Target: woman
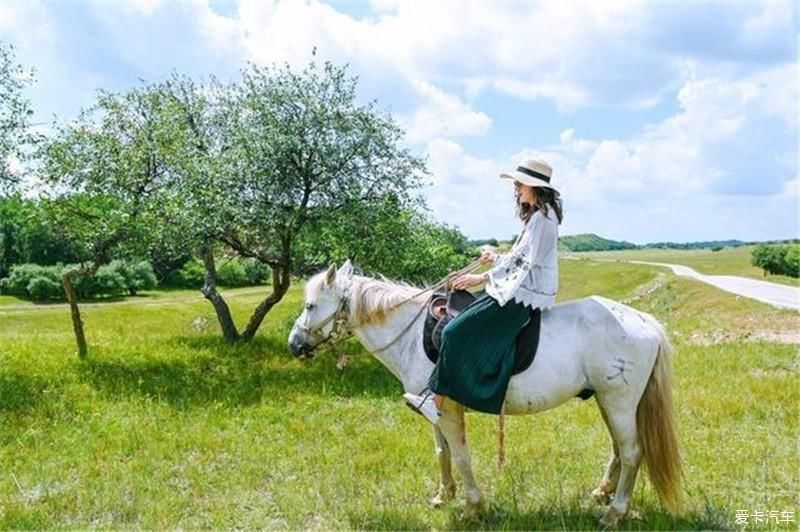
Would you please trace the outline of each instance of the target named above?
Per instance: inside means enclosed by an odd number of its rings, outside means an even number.
[[[428,381],[428,389],[420,395],[404,393],[407,403],[434,424],[438,422],[443,401],[447,397],[471,409],[499,415],[514,365],[515,342],[517,334],[526,323],[534,309],[547,309],[554,305],[558,284],[558,264],[557,260],[558,226],[563,218],[560,194],[550,183],[552,168],[544,161],[531,159],[521,163],[515,171],[503,173],[499,177],[514,180],[517,212],[525,227],[508,254],[498,254],[487,248],[480,257],[481,263],[493,262],[496,266],[482,274],[461,275],[452,282],[453,289],[464,289],[488,283],[475,300],[444,328],[437,363]]]

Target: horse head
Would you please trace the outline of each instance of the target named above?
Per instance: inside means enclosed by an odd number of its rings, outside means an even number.
[[[310,278],[305,287],[305,299],[303,311],[294,324],[288,339],[289,348],[294,355],[303,358],[312,358],[316,347],[329,340],[336,334],[341,333],[348,319],[348,297],[353,274],[353,268],[349,259],[337,270],[334,264]]]

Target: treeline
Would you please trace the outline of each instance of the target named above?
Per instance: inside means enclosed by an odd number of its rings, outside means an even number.
[[[764,270],[764,276],[771,274],[785,275],[796,278],[800,277],[800,245],[796,244],[776,245],[768,245],[762,244],[753,249],[751,256],[751,264]]]
[[[366,274],[379,274],[420,284],[439,279],[477,254],[460,231],[434,221],[419,192],[428,172],[423,161],[402,145],[403,132],[393,117],[372,102],[361,103],[356,96],[357,80],[345,68],[311,59],[305,67],[247,65],[235,81],[193,79],[176,73],[160,83],[146,83],[122,92],[98,91],[95,102],[70,123],[55,123],[47,137],[28,136],[30,111],[10,48],[0,45],[0,92],[13,96],[0,101],[0,117],[12,117],[0,127],[0,153],[18,159],[27,179],[6,164],[0,173],[2,202],[0,275],[9,277],[3,288],[32,295],[52,292],[59,281],[69,302],[80,355],[88,353],[78,303],[83,297],[121,292],[122,265],[148,263],[158,283],[202,281],[201,292],[215,309],[223,336],[230,341],[249,341],[295,279],[349,258]],[[242,327],[236,324],[221,291],[226,264],[240,265],[242,273],[270,288]],[[96,290],[87,288],[99,276],[114,280]],[[56,267],[42,271],[23,264]]]

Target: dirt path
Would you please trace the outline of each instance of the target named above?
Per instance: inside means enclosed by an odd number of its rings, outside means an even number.
[[[181,296],[145,299],[148,296],[130,298],[123,301],[103,302],[83,302],[79,305],[81,309],[99,307],[135,305],[140,306],[162,306],[181,303],[198,303],[205,299],[199,292],[195,294],[186,294]],[[64,303],[47,303],[43,304],[11,305],[0,305],[0,314],[4,313],[34,311],[59,310],[68,310],[68,305]],[[226,299],[262,293],[266,294],[272,287],[252,287],[240,289],[223,293]]]
[[[696,279],[728,292],[763,302],[778,307],[800,310],[800,287],[774,283],[736,276],[726,275],[708,275],[702,274],[687,266],[667,263],[632,260],[627,260],[624,262],[653,265],[671,268],[676,275],[684,276]],[[611,261],[615,259],[593,259],[597,260],[607,260]]]

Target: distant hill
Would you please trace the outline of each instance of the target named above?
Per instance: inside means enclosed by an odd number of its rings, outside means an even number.
[[[687,242],[657,242],[639,245],[625,241],[619,241],[608,239],[592,233],[559,236],[559,250],[575,252],[592,251],[604,251],[638,249],[701,249],[735,247],[747,245],[796,243],[800,242],[798,239],[791,239],[756,242],[736,240],[722,240]],[[514,235],[511,241],[499,241],[495,239],[485,239],[468,241],[472,246],[481,246],[486,244],[497,246],[501,249],[508,249],[517,235]]]
[[[650,243],[640,247],[647,248],[676,249],[696,249],[720,247],[738,247],[746,244],[745,242],[738,240],[717,240],[715,241],[704,241],[684,243],[670,242],[662,242]]]
[[[610,240],[591,233],[589,234],[569,235],[561,236],[559,239],[560,248],[566,250],[575,252],[586,251],[602,251],[613,250],[636,249],[641,247],[629,242]]]

